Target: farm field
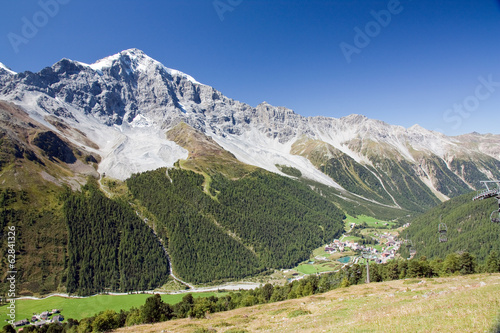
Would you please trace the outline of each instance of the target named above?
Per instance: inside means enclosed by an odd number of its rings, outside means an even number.
[[[83,298],[70,298],[55,296],[37,300],[26,299],[16,300],[16,320],[26,319],[30,319],[34,313],[40,313],[44,311],[49,311],[53,309],[60,309],[65,319],[71,318],[79,320],[86,317],[89,317],[104,310],[110,309],[118,312],[121,310],[128,310],[133,307],[139,307],[144,304],[146,300],[152,294],[131,294],[127,295],[100,295]],[[178,294],[166,294],[162,295],[162,300],[167,303],[172,304],[180,302],[185,293]],[[193,297],[208,297],[213,295],[219,297],[228,294],[221,292],[202,292],[198,293],[192,293]],[[0,318],[0,327],[3,327],[7,318],[7,310],[5,305],[0,308],[1,313]]]
[[[324,272],[334,271],[340,267],[340,265],[332,262],[321,262],[323,263],[306,264],[302,264],[298,266],[295,270],[303,274],[314,274]]]
[[[342,242],[352,241],[357,242],[361,240],[361,238],[356,236],[347,236],[343,235],[340,239],[341,243]]]
[[[396,225],[396,223],[395,222],[385,221],[368,216],[364,215],[360,215],[356,217],[354,217],[348,214],[346,214],[346,218],[344,221],[346,230],[347,232],[350,228],[350,224],[353,223],[360,224],[364,222],[371,228],[385,228],[384,223],[388,223],[387,227],[390,228]]]

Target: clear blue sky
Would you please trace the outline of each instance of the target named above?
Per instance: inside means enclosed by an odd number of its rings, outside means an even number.
[[[474,131],[500,134],[500,0],[399,0],[370,1],[366,0],[200,0],[122,1],[70,0],[4,0],[1,5],[0,20],[0,61],[15,71],[38,71],[64,58],[90,63],[128,48],[139,48],[168,67],[180,70],[219,90],[227,96],[254,106],[264,101],[289,108],[302,115],[340,117],[355,113],[407,128],[417,123],[428,129],[438,129],[450,136]],[[378,23],[372,12],[380,14]],[[28,30],[31,23],[38,31]]]

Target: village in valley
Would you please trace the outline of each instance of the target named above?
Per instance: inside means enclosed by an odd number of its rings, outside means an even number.
[[[336,239],[331,243],[325,246],[324,251],[330,254],[352,251],[359,251],[364,254],[372,254],[371,258],[377,263],[385,263],[389,260],[394,259],[396,254],[402,243],[399,239],[398,241],[397,236],[388,232],[383,233],[374,233],[374,236],[378,238],[378,241],[382,248],[381,250],[375,246],[370,244],[364,245],[358,243],[353,240],[342,240],[347,237],[344,234],[340,239]],[[359,256],[354,259],[355,264],[360,258]],[[316,258],[320,260],[324,258]]]
[[[22,332],[23,330],[22,326],[31,325],[38,327],[48,324],[53,323],[59,323],[59,324],[63,322],[64,318],[59,309],[54,309],[51,311],[45,311],[38,314],[34,313],[31,320],[25,319],[18,321],[14,322],[13,326],[17,328],[17,327],[21,327],[17,332]]]
[[[340,270],[343,266],[353,264],[364,264],[368,260],[375,263],[385,263],[398,257],[398,250],[403,246],[408,246],[405,240],[399,238],[399,233],[410,225],[408,223],[402,226],[398,226],[396,222],[389,222],[377,220],[366,216],[360,216],[356,218],[348,216],[345,221],[345,232],[340,238],[332,240],[331,242],[315,250],[312,255],[311,259],[299,265],[295,269],[289,270],[282,270],[288,281],[300,280],[309,274],[320,274]],[[411,257],[416,253],[412,252]]]

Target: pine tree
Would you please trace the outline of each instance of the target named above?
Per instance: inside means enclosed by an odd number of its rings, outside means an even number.
[[[500,261],[498,253],[494,250],[490,252],[490,253],[486,260],[485,268],[487,273],[493,273],[500,272]]]
[[[465,252],[460,256],[459,261],[460,273],[463,274],[471,274],[475,273],[476,265],[475,258],[467,252]]]
[[[445,275],[449,274],[453,274],[458,271],[460,270],[459,261],[459,256],[455,253],[451,253],[446,256],[446,258],[443,263],[443,272]]]
[[[141,318],[143,323],[153,323],[162,321],[166,319],[165,317],[167,313],[167,304],[162,301],[160,294],[156,294],[146,299],[146,301],[141,310]]]

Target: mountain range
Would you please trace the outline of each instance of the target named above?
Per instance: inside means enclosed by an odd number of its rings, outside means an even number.
[[[125,251],[105,259],[115,262],[116,272],[102,277],[106,282],[83,285],[78,276],[93,276],[92,269],[80,261],[86,246],[75,242],[83,235],[95,238],[94,230],[71,227],[69,207],[93,203],[84,196],[73,198],[68,191],[78,191],[91,179],[100,179],[100,186],[112,197],[118,193],[118,202],[107,202],[94,185],[82,189],[105,209],[116,207],[127,220],[127,224],[111,219],[106,222],[122,240],[105,246],[123,248],[131,238],[122,228],[133,226],[143,235],[156,238],[170,254],[173,269],[188,281],[201,282],[263,272],[268,268],[287,267],[305,258],[311,249],[341,232],[342,211],[351,215],[364,214],[386,219],[402,218],[425,211],[448,199],[479,189],[481,180],[500,179],[500,135],[474,133],[452,137],[414,125],[409,128],[392,125],[360,115],[350,115],[342,118],[304,117],[284,107],[277,107],[264,102],[254,107],[227,97],[214,88],[196,81],[192,76],[167,67],[136,49],[129,49],[90,64],[64,59],[36,73],[29,72],[15,73],[0,63],[0,176],[2,229],[15,220],[28,227],[21,230],[19,243],[23,254],[31,254],[20,261],[24,268],[22,289],[40,292],[56,290],[71,280],[72,290],[98,291],[104,286],[130,291],[132,282],[119,280],[140,264],[124,264]],[[215,268],[198,267],[200,259],[224,267],[238,264],[238,272],[214,274]],[[139,228],[129,211],[130,207],[154,230],[153,235]],[[90,208],[75,219],[81,221],[96,218],[97,214]],[[210,239],[193,230],[209,230],[220,239],[212,245]],[[293,231],[298,237],[285,244],[279,243]],[[259,230],[269,230],[263,238],[249,223],[259,224]],[[140,285],[151,286],[162,279],[146,280]],[[51,254],[43,259],[35,255],[42,250]],[[208,253],[224,253],[223,257],[203,256]],[[192,244],[195,238],[206,247]],[[137,252],[137,263],[145,261]],[[221,249],[223,243],[234,250]],[[265,201],[260,195],[275,198]],[[242,255],[249,263],[239,262]],[[168,204],[159,201],[160,195]]]
[[[500,177],[500,135],[474,133],[455,137],[449,137],[415,125],[407,129],[357,115],[339,118],[315,117],[303,117],[284,107],[274,107],[265,102],[255,107],[228,98],[212,87],[199,83],[191,76],[166,67],[137,49],[129,49],[91,64],[65,59],[36,73],[26,72],[15,74],[4,66],[0,70],[0,99],[15,104],[27,112],[29,116],[62,137],[100,158],[98,173],[123,181],[134,173],[173,165],[176,160],[189,158],[189,151],[179,143],[168,139],[165,134],[181,122],[209,137],[222,148],[244,163],[282,174],[277,165],[289,166],[299,170],[303,177],[390,206],[413,210],[423,209],[480,186],[478,181]]]

